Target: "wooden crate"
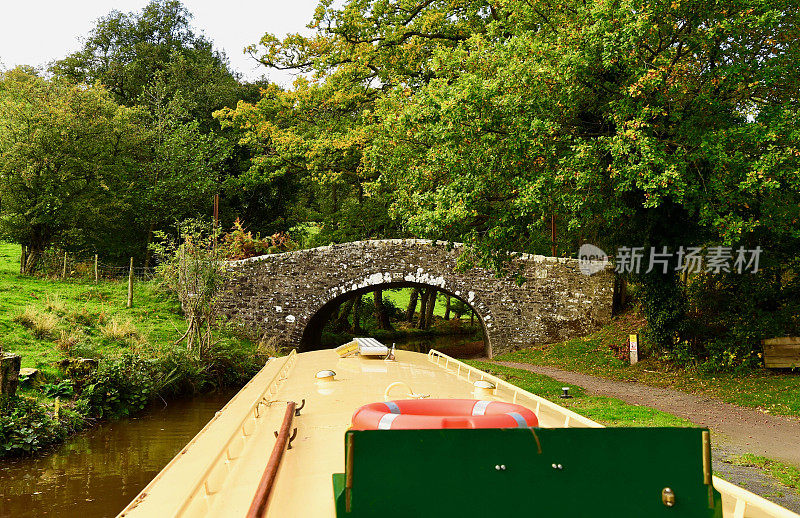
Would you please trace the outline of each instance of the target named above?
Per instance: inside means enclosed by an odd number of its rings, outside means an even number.
[[[789,368],[800,367],[800,337],[781,337],[762,340],[765,367],[769,368]]]

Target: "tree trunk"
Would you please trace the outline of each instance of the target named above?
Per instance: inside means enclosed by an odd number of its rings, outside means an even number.
[[[363,333],[360,324],[360,311],[362,299],[362,295],[358,294],[354,299],[353,312],[353,322],[352,331],[354,334],[358,334]]]
[[[150,266],[150,262],[152,257],[152,252],[149,245],[152,241],[152,239],[154,228],[154,223],[150,223],[148,230],[146,244],[145,258],[144,263],[144,267],[147,268]]]
[[[617,314],[622,313],[627,305],[627,279],[619,275],[616,275],[614,281],[614,292],[612,298],[612,314],[616,315]]]
[[[438,291],[431,289],[430,288],[428,298],[428,303],[426,308],[425,329],[429,329],[433,322],[433,317],[436,300]]]
[[[338,332],[350,330],[350,325],[349,318],[355,303],[355,298],[347,301],[338,308],[336,313],[337,317],[334,323],[334,331]]]
[[[18,379],[21,362],[21,356],[14,354],[0,352],[0,395],[10,397],[14,397],[18,384]]]
[[[451,297],[450,295],[446,295],[446,305],[444,318],[445,320],[449,320],[450,318],[451,304]]]
[[[20,274],[25,274],[26,259],[27,251],[27,247],[23,244],[21,247],[20,268]]]
[[[44,249],[43,247],[41,248],[35,245],[29,245],[27,248],[26,261],[24,273],[26,275],[32,275],[36,270],[37,264],[40,258],[43,253]]]
[[[428,290],[421,291],[420,302],[420,309],[419,316],[416,327],[419,329],[424,329],[427,312],[426,310],[428,302]]]
[[[382,290],[374,290],[373,295],[376,321],[380,330],[389,330],[392,328],[383,303]]]
[[[471,310],[470,313],[470,326],[473,326],[474,324],[474,319],[475,315],[474,310]]]
[[[409,302],[406,313],[406,321],[410,323],[413,322],[415,312],[418,301],[419,295],[419,289],[413,288],[411,293]]]

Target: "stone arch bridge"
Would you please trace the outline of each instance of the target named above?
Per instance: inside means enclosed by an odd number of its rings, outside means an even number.
[[[404,239],[363,241],[257,257],[228,263],[232,273],[217,306],[225,317],[244,326],[250,332],[276,337],[279,345],[298,348],[302,351],[316,348],[325,322],[343,300],[359,293],[371,292],[378,288],[431,287],[462,299],[473,308],[484,326],[487,356],[530,345],[559,341],[588,333],[610,320],[613,294],[613,274],[609,266],[590,276],[582,273],[577,259],[522,255],[513,261],[526,281],[520,287],[513,278],[499,278],[490,270],[477,267],[459,272],[456,268],[460,245],[453,247],[425,240]]]

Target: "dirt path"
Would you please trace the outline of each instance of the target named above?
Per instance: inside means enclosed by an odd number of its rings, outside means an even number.
[[[500,361],[496,364],[527,370],[551,377],[565,384],[583,387],[591,394],[614,397],[631,404],[651,407],[687,419],[697,425],[710,428],[712,432],[714,470],[725,478],[796,512],[800,512],[800,495],[774,480],[758,468],[749,468],[732,464],[731,459],[746,452],[767,457],[800,467],[800,420],[786,417],[768,415],[762,412],[729,404],[712,398],[690,394],[673,389],[654,387],[633,382],[616,381],[560,369],[553,367]]]

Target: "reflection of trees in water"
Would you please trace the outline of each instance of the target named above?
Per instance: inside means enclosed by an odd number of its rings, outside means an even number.
[[[390,341],[399,349],[422,353],[426,353],[432,349],[436,349],[444,353],[457,358],[470,358],[481,357],[485,355],[485,343],[482,339],[478,339],[473,335],[439,335],[441,336],[421,337],[408,337]]]
[[[165,409],[161,403],[151,413],[140,418],[112,422],[75,436],[49,454],[38,458],[6,460],[0,470],[1,485],[0,490],[0,516],[40,516],[55,511],[58,516],[78,515],[82,518],[116,515],[208,421],[227,401],[233,394],[227,393],[181,401],[169,402]]]

